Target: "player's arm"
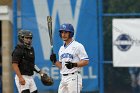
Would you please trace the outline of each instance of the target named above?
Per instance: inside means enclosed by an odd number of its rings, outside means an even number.
[[[66,62],[66,64],[65,64],[68,69],[71,69],[75,67],[82,67],[88,65],[88,60],[80,60],[79,62],[73,63],[69,61],[70,62]]]
[[[13,69],[18,77],[18,78],[22,78],[22,75],[21,74],[17,63],[12,63],[12,65]]]
[[[77,67],[82,67],[88,65],[89,61],[90,60],[80,60],[80,62],[77,62]]]
[[[58,61],[56,61],[55,64],[60,70],[62,67],[62,63]]]
[[[12,54],[12,67],[16,74],[19,79],[19,83],[22,85],[25,85],[25,81],[21,74],[20,70],[18,66],[18,65],[20,61],[21,56],[22,58],[22,54],[21,54],[19,49],[18,49],[14,50],[14,52]]]
[[[82,67],[88,65],[88,60],[81,60],[78,62],[74,63],[70,62],[66,62],[66,64],[65,64],[68,69],[70,69],[74,67]]]
[[[41,72],[40,68],[36,65],[34,65],[34,70],[36,73],[40,73]]]
[[[36,65],[34,65],[34,70],[35,72],[41,74],[39,75],[43,74],[43,73],[40,68]]]
[[[82,67],[88,65],[89,61],[88,55],[87,54],[83,45],[79,46],[79,47],[77,51],[77,54],[80,59],[80,62],[77,62],[77,67]]]
[[[19,79],[19,83],[22,85],[25,85],[25,81],[21,74],[17,63],[12,63],[13,70],[14,70]]]
[[[70,69],[74,67],[82,67],[88,65],[89,61],[88,56],[82,44],[80,47],[79,45],[77,52],[76,51],[77,55],[77,57],[81,60],[78,62],[66,62],[66,64],[65,64],[68,69]]]

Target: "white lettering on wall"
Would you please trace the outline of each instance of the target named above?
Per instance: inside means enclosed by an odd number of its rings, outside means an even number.
[[[47,67],[43,67],[42,70],[42,71],[46,73],[50,76],[55,80],[61,79],[60,78],[60,72],[58,68],[56,67],[52,67],[51,69]],[[86,72],[84,68],[82,69],[81,74],[83,79],[96,79],[97,77],[97,75],[93,74],[93,67],[91,66],[89,66],[87,70],[86,68]],[[39,74],[35,74],[34,77],[37,77],[35,76],[40,77]]]

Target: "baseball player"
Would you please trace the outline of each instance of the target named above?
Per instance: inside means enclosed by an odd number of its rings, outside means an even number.
[[[140,93],[140,68],[138,67],[129,67],[129,72],[131,79],[132,93]]]
[[[61,76],[62,74],[61,81],[59,87],[58,93],[80,93],[80,92],[82,88],[82,77],[80,73],[81,73],[81,67],[88,65],[88,56],[85,50],[83,45],[80,43],[79,43],[72,38],[74,34],[74,29],[72,25],[70,24],[62,24],[60,27],[59,31],[60,35],[60,36],[64,42],[64,44],[60,47],[59,54],[59,61],[57,61],[56,56],[56,54],[52,54],[50,55],[50,59],[60,70]]]
[[[12,66],[16,74],[15,77],[15,82],[19,93],[38,93],[37,90],[37,88],[32,75],[34,74],[33,71],[37,71],[36,72],[41,74],[40,69],[36,66],[34,62],[35,60],[34,48],[32,46],[32,38],[33,36],[31,32],[27,30],[20,30],[18,34],[18,38],[19,42],[15,48],[12,54]]]

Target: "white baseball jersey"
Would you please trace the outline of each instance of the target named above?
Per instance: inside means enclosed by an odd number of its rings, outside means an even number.
[[[88,56],[83,45],[82,44],[77,42],[78,41],[72,40],[66,47],[64,43],[64,45],[60,47],[59,54],[59,61],[62,62],[62,69],[60,71],[61,74],[65,74],[72,73],[77,71],[81,71],[81,67],[75,67],[71,69],[67,69],[66,65],[65,67],[65,62],[69,62],[68,61],[75,63],[79,62],[81,60],[89,60],[88,57]]]

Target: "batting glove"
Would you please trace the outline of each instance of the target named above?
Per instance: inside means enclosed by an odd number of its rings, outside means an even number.
[[[73,67],[77,67],[77,63],[73,63],[69,61],[70,62],[66,62],[65,66],[69,69],[72,69]]]
[[[54,63],[56,63],[57,58],[56,60],[56,54],[51,54],[50,56],[50,60]]]

